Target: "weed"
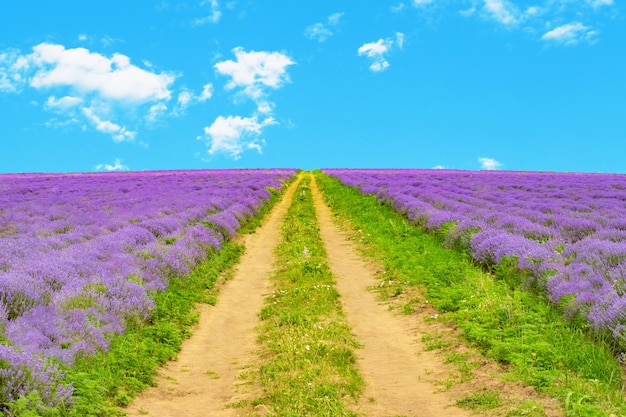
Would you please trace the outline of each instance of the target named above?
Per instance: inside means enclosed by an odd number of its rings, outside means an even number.
[[[501,405],[500,392],[496,390],[489,390],[483,389],[457,401],[458,406],[470,409],[474,411],[482,411],[499,407]]]

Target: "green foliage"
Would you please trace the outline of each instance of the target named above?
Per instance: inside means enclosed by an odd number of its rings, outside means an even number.
[[[277,270],[272,279],[274,291],[267,299],[261,314],[262,323],[260,333],[264,348],[262,354],[265,360],[260,372],[260,378],[266,394],[254,403],[266,405],[278,416],[349,416],[354,414],[345,408],[345,399],[351,397],[355,398],[361,393],[363,382],[354,365],[355,361],[354,348],[358,346],[342,313],[337,291],[333,287],[333,277],[326,263],[326,253],[320,238],[307,177],[298,188],[282,229],[282,241],[275,251],[277,258]]]
[[[474,411],[481,411],[485,410],[499,407],[501,403],[500,395],[499,391],[489,390],[483,389],[457,401],[457,405],[466,408],[470,409]]]
[[[500,362],[511,365],[511,378],[520,380],[558,399],[570,408],[595,410],[593,415],[613,414],[626,416],[626,404],[620,366],[608,343],[590,340],[584,331],[574,323],[564,321],[557,307],[550,305],[540,291],[523,291],[521,287],[533,289],[512,259],[491,271],[484,271],[470,259],[467,251],[442,247],[441,235],[429,235],[417,226],[412,225],[386,205],[380,203],[372,196],[360,194],[358,190],[344,186],[332,177],[316,172],[317,182],[336,215],[349,221],[353,228],[369,238],[365,251],[384,265],[386,275],[395,281],[418,287],[429,303],[439,311],[439,319],[451,322],[461,329],[466,340],[486,355]],[[438,340],[425,341],[436,349]],[[446,233],[455,226],[446,224]]]
[[[32,391],[26,396],[22,396],[15,401],[9,404],[8,412],[10,416],[21,417],[61,417],[63,411],[55,407],[49,407],[44,404],[38,392],[36,391]]]

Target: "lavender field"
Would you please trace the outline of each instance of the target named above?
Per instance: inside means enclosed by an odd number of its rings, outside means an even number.
[[[244,220],[255,215],[271,196],[270,187],[280,191],[283,182],[292,177],[297,170],[267,170],[179,171],[91,174],[9,174],[0,176],[0,382],[0,406],[36,390],[48,406],[69,403],[73,387],[59,383],[63,376],[62,366],[70,366],[76,358],[107,349],[111,336],[123,332],[127,325],[140,323],[149,318],[154,305],[153,295],[167,287],[169,281],[187,273],[212,250],[219,250],[223,241],[233,237]]]
[[[447,244],[465,247],[476,261],[490,267],[503,263],[512,263],[528,278],[521,284],[545,290],[550,300],[564,306],[564,314],[570,318],[576,316],[583,317],[594,331],[608,334],[620,350],[626,350],[626,176],[605,174],[418,170],[359,170],[327,169],[323,171],[337,178],[344,184],[359,188],[362,193],[373,195],[407,217],[413,223],[434,232],[443,234]]]

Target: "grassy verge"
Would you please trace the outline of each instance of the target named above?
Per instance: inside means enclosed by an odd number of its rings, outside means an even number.
[[[155,295],[156,309],[149,325],[128,329],[125,334],[113,338],[109,351],[80,360],[68,371],[67,378],[74,383],[74,404],[69,415],[74,416],[105,416],[124,415],[124,412],[113,406],[126,406],[139,391],[154,384],[154,376],[156,369],[175,357],[180,350],[183,340],[191,335],[189,328],[198,321],[198,314],[195,308],[196,303],[215,303],[214,285],[221,274],[236,263],[243,252],[243,246],[227,242],[220,251],[213,252],[206,261],[200,264],[187,276],[182,279],[172,280],[167,291]]]
[[[244,250],[243,246],[232,241],[226,241],[221,250],[211,252],[205,261],[197,265],[192,272],[185,276],[171,279],[167,290],[155,295],[156,308],[150,322],[127,328],[124,334],[112,337],[109,350],[86,358],[78,359],[72,367],[66,370],[65,380],[73,385],[73,404],[66,409],[48,408],[42,405],[35,393],[14,403],[10,411],[12,415],[22,417],[40,416],[49,417],[97,417],[122,416],[126,414],[120,407],[127,406],[139,391],[154,384],[156,370],[177,355],[181,348],[183,340],[191,335],[190,327],[198,321],[197,303],[215,304],[217,293],[215,284],[219,277],[228,278],[230,268],[236,264]],[[281,196],[279,192],[272,190],[271,200],[262,207],[255,217],[249,218],[238,232],[240,234],[253,233]]]
[[[254,403],[263,405],[276,415],[285,416],[346,416],[355,415],[346,408],[345,399],[357,397],[362,392],[363,382],[354,365],[355,360],[354,349],[358,346],[342,313],[337,291],[333,287],[334,279],[326,262],[326,255],[315,216],[308,178],[304,178],[298,188],[282,229],[282,240],[276,249],[277,271],[271,276],[274,287],[271,295],[267,297],[261,316],[260,339],[264,346],[262,353],[262,365],[259,376],[265,395]]]
[[[391,297],[396,297],[416,286],[424,297],[410,297],[403,308],[406,313],[424,303],[434,306],[438,312],[432,319],[450,323],[459,328],[469,344],[476,347],[485,355],[509,366],[508,378],[519,380],[560,401],[567,416],[626,416],[626,404],[622,379],[623,370],[607,344],[592,341],[581,329],[563,320],[559,311],[548,303],[541,295],[510,287],[507,277],[494,276],[477,267],[466,254],[444,248],[437,237],[426,234],[371,196],[362,195],[357,190],[344,186],[331,177],[316,171],[315,176],[328,202],[337,216],[348,221],[358,233],[367,253],[384,265],[381,290]],[[469,398],[466,405],[475,404],[484,397]]]

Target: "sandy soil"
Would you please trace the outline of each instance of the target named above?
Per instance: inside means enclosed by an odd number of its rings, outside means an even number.
[[[269,284],[268,276],[272,270],[274,249],[280,238],[280,228],[292,199],[297,184],[293,183],[280,202],[273,208],[267,220],[254,234],[246,235],[244,241],[246,249],[232,279],[225,283],[221,289],[216,306],[202,305],[199,323],[192,337],[185,341],[176,361],[170,362],[159,375],[156,387],[147,390],[126,409],[129,416],[172,417],[237,416],[245,413],[240,409],[227,407],[244,399],[257,397],[260,388],[250,384],[247,378],[239,378],[257,359],[253,352],[258,349],[256,327],[259,323],[258,314],[263,304],[263,296]]]

